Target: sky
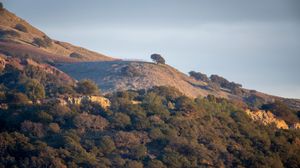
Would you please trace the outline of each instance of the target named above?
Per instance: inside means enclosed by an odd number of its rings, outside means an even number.
[[[149,61],[151,53],[159,53],[166,59],[166,63],[186,73],[192,70],[199,71],[208,75],[217,74],[241,84],[246,88],[252,89],[275,95],[292,98],[300,98],[300,0],[294,0],[195,0],[86,0],[53,0],[49,1],[43,0],[2,0],[6,8],[40,29],[54,39],[68,42],[108,55],[125,59],[139,59]]]

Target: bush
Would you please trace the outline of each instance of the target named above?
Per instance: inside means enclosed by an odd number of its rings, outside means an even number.
[[[131,120],[129,116],[123,113],[115,113],[112,117],[112,123],[114,127],[119,128],[127,128],[125,127],[131,124]]]
[[[69,56],[73,58],[82,58],[84,57],[80,54],[76,52],[74,52],[69,55]]]
[[[76,91],[81,94],[93,95],[94,94],[96,95],[100,93],[100,89],[98,87],[96,83],[90,80],[86,79],[87,80],[83,80],[78,82],[76,87]]]
[[[8,103],[17,104],[22,104],[20,105],[29,104],[31,102],[25,94],[21,93],[11,93],[13,94],[9,94],[5,97],[7,97],[7,101]]]
[[[16,29],[23,32],[28,32],[27,28],[23,25],[21,24],[16,24],[15,29]]]
[[[52,45],[52,41],[49,37],[45,36],[44,35],[43,39],[39,38],[35,38],[33,39],[33,43],[39,47],[43,47],[46,48],[51,46]]]
[[[140,74],[139,70],[135,67],[133,65],[129,65],[124,67],[121,69],[122,76],[123,75],[131,77],[139,76]]]
[[[15,37],[20,37],[20,34],[17,32],[13,30],[0,30],[0,38],[4,38]]]

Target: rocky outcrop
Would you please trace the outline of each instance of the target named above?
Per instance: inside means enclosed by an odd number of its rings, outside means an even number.
[[[64,100],[68,103],[70,104],[74,104],[78,105],[88,102],[90,102],[98,104],[103,108],[106,109],[110,107],[111,103],[107,98],[100,96],[79,96],[77,97],[66,97],[62,100]],[[63,103],[64,105],[64,102]]]
[[[295,123],[289,128],[294,129],[300,129],[300,123],[298,122],[299,123]]]
[[[289,127],[284,120],[278,119],[274,114],[269,111],[261,111],[263,110],[252,111],[248,109],[248,110],[245,111],[250,117],[252,120],[257,121],[263,124],[264,125],[269,125],[273,124],[277,127],[275,128],[284,129],[289,129]]]

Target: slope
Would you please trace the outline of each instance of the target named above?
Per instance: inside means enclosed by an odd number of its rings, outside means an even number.
[[[65,42],[61,42],[50,38],[44,33],[31,25],[24,20],[20,18],[14,14],[3,8],[0,12],[0,52],[6,55],[21,57],[29,56],[34,55],[39,55],[40,59],[48,61],[61,62],[67,62],[90,61],[110,61],[115,59],[102,54],[97,53]]]

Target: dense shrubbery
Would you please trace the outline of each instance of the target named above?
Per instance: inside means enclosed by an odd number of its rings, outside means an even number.
[[[50,92],[49,84],[53,83],[65,90],[70,90],[74,88],[68,85],[64,86],[59,82],[35,68],[29,66],[23,71],[7,66],[0,74],[0,83],[1,103],[6,103],[9,107],[0,109],[0,167],[126,167],[131,168],[138,167],[154,168],[179,167],[299,167],[300,163],[300,134],[299,130],[279,130],[272,127],[266,127],[254,122],[239,108],[227,100],[210,96],[203,98],[190,99],[172,87],[157,87],[147,90],[118,92],[107,95],[112,104],[110,108],[105,110],[98,105],[89,102],[79,105],[63,105],[58,102],[38,103],[28,103],[29,99],[35,100],[39,92],[32,91],[39,87],[35,81],[39,81],[45,91],[44,97],[48,98],[66,93],[53,88]],[[96,92],[94,84],[90,87],[90,82],[82,81],[76,89],[80,94]],[[34,89],[26,89],[26,81],[30,81],[29,87]],[[74,91],[68,91],[68,96],[75,95]]]

